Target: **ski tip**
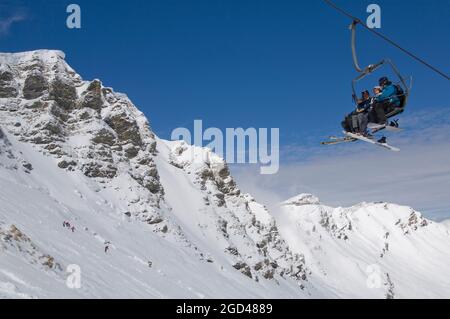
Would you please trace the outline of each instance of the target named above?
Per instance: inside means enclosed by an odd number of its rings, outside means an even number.
[[[389,150],[396,152],[400,152],[400,149],[398,148],[385,143],[376,143],[376,144],[381,146]]]

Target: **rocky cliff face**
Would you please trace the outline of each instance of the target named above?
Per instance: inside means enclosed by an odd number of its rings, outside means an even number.
[[[221,258],[236,272],[257,282],[261,280],[277,281],[289,278],[303,289],[307,271],[302,253],[292,253],[279,234],[276,224],[263,206],[258,204],[249,195],[241,194],[232,177],[225,162],[206,149],[193,147],[180,142],[170,142],[159,140],[152,131],[147,119],[124,94],[117,93],[102,84],[99,80],[85,81],[66,63],[63,52],[42,50],[15,54],[0,54],[0,126],[19,143],[28,145],[42,157],[51,160],[58,169],[69,176],[84,175],[79,182],[89,184],[98,194],[111,193],[121,202],[119,207],[112,207],[113,214],[143,224],[161,237],[179,241],[192,249],[196,258],[212,263]],[[166,179],[176,179],[173,184],[162,182],[160,175],[161,170],[171,172]],[[190,190],[178,189],[180,179],[185,180]],[[189,204],[197,196],[199,200],[196,205]],[[203,236],[212,242],[205,245]],[[168,198],[166,192],[177,194]],[[199,223],[193,224],[191,219],[197,219]],[[178,204],[181,197],[185,203]]]
[[[153,208],[158,206],[163,194],[163,189],[159,182],[156,168],[153,161],[156,145],[155,138],[146,119],[124,95],[114,93],[112,89],[103,87],[100,81],[96,80],[90,82],[84,81],[65,63],[63,52],[53,51],[37,51],[26,53],[0,56],[2,64],[0,78],[5,79],[0,84],[0,91],[6,100],[0,105],[2,113],[2,124],[21,141],[35,144],[42,154],[51,156],[56,160],[59,167],[68,171],[81,170],[85,176],[94,178],[103,183],[123,173],[127,174],[141,186],[149,190],[149,195],[140,203],[135,203],[132,213],[142,219],[152,220],[158,217],[158,211]]]
[[[306,271],[304,256],[300,253],[292,253],[284,240],[279,233],[276,222],[264,206],[258,203],[248,194],[243,194],[236,185],[224,160],[215,154],[206,149],[188,145],[184,142],[165,142],[166,149],[159,152],[168,160],[170,164],[185,175],[196,189],[200,190],[201,198],[196,199],[189,192],[185,195],[176,194],[177,197],[184,197],[184,202],[182,206],[188,209],[199,222],[195,225],[184,225],[193,231],[200,226],[211,240],[215,240],[223,252],[230,256],[233,261],[233,267],[252,279],[257,280],[261,278],[272,280],[276,277],[290,277],[297,281],[302,288],[306,277]],[[171,200],[171,195],[168,191],[169,202],[176,202]],[[177,212],[182,211],[182,207],[176,207]],[[163,182],[168,176],[163,176]],[[213,224],[214,229],[210,229]]]

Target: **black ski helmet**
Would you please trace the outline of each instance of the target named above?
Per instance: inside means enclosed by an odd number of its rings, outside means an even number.
[[[379,80],[379,85],[382,86],[386,85],[389,81],[389,80],[385,75],[383,78],[382,76]]]

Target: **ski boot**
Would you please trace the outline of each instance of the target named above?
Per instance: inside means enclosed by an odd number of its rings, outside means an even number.
[[[390,127],[399,128],[399,126],[398,119],[391,121],[389,124]]]
[[[384,136],[380,138],[377,142],[381,144],[387,144],[387,138]]]

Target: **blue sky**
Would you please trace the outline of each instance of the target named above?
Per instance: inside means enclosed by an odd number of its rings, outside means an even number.
[[[70,65],[86,79],[100,78],[104,84],[128,95],[132,100],[149,118],[155,131],[160,137],[169,138],[172,130],[179,126],[191,127],[195,119],[202,119],[207,127],[279,127],[283,152],[282,163],[291,165],[303,160],[303,154],[321,155],[323,150],[313,147],[327,135],[339,133],[341,117],[352,108],[351,101],[350,81],[356,75],[351,62],[348,25],[350,21],[320,1],[197,0],[117,1],[3,0],[0,6],[0,52],[15,52],[42,48],[63,50]],[[366,6],[374,2],[382,7],[382,27],[381,31],[445,72],[450,73],[449,56],[450,0],[369,1],[335,0],[337,4],[362,18],[367,17]],[[414,85],[408,108],[409,114],[420,114],[428,110],[439,111],[450,107],[448,96],[449,82],[367,32],[360,31],[358,45],[361,64],[373,63],[385,57],[391,58],[404,74],[414,76]],[[67,4],[76,2],[82,8],[82,30],[68,30],[65,25]],[[375,161],[380,151],[363,147],[360,154]],[[335,152],[356,150],[351,146],[342,146],[325,152],[328,159]],[[378,74],[365,84],[371,87],[382,74]]]

